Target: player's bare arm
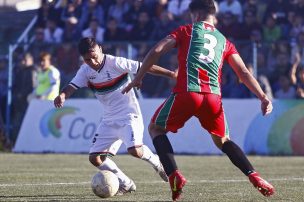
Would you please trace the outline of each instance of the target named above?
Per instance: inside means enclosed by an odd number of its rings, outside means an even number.
[[[159,76],[167,77],[172,79],[176,79],[177,77],[177,71],[171,71],[169,70],[156,65],[153,65],[148,71],[148,73]]]
[[[162,55],[170,50],[175,46],[176,42],[174,38],[169,36],[168,36],[162,40],[155,45],[149,52],[144,59],[143,63],[140,69],[133,80],[127,87],[123,89],[122,93],[126,93],[130,91],[133,87],[140,87],[141,85],[142,80],[146,72],[147,72],[151,69],[153,65],[157,63],[161,55]]]
[[[67,85],[67,86],[63,88],[59,95],[54,99],[54,105],[56,108],[60,108],[64,106],[63,105],[66,99],[70,97],[76,90],[75,88],[70,85]]]
[[[248,70],[245,65],[239,54],[231,54],[233,55],[229,56],[228,61],[231,66],[237,75],[242,81],[249,89],[252,92],[261,100],[261,106],[262,114],[265,115],[270,114],[273,108],[273,107],[271,102],[265,93],[264,93],[256,79],[253,76]]]

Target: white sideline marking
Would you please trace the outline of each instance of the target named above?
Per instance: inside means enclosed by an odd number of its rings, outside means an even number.
[[[0,184],[0,187],[11,187],[30,186],[47,186],[66,185],[81,185],[90,184],[89,180],[88,182],[69,182],[51,183],[34,183],[16,184]],[[237,179],[233,179],[229,180],[202,180],[192,181],[188,180],[188,183],[225,183],[236,182],[234,183],[241,182],[247,182],[248,180],[243,179],[235,180]],[[303,181],[304,183],[304,178],[278,178],[276,179],[269,179],[270,183],[272,181]],[[164,183],[163,181],[138,181],[137,184],[155,184]]]

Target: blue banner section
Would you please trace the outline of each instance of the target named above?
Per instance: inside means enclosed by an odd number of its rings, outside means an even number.
[[[304,155],[304,101],[298,100],[282,100],[274,102],[274,110],[272,114],[266,119],[262,118],[261,114],[256,115],[256,116],[251,122],[246,133],[244,144],[244,148],[246,153],[256,154],[275,155]]]

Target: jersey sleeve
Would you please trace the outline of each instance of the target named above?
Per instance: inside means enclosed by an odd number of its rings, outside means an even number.
[[[70,81],[69,85],[70,85],[76,89],[84,87],[87,87],[88,85],[88,80],[86,75],[86,71],[84,67],[81,67],[77,72],[74,78]]]
[[[224,53],[224,59],[227,60],[228,60],[229,56],[235,54],[239,54],[234,44],[232,43],[228,40],[226,40],[226,45]]]
[[[58,69],[54,68],[53,67],[52,71],[50,71],[49,75],[48,73],[49,79],[51,84],[54,85],[58,82],[60,81],[60,73]]]
[[[181,41],[182,32],[183,28],[181,25],[180,27],[179,27],[170,33],[168,36],[170,36],[175,39],[176,42],[175,47],[175,48],[178,47]]]
[[[140,67],[142,63],[141,62],[128,59],[121,57],[117,57],[115,62],[115,66],[117,69],[123,73],[127,72],[130,73],[136,74]]]

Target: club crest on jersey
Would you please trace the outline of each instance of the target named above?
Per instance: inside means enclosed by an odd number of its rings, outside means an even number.
[[[109,72],[110,71],[106,71],[107,78],[108,80],[112,80],[112,78]]]
[[[89,80],[93,80],[96,79],[96,75],[90,75],[89,78]]]

